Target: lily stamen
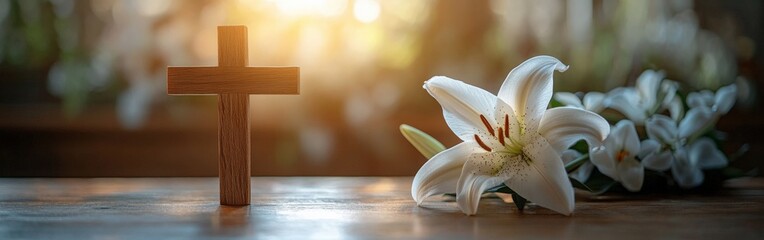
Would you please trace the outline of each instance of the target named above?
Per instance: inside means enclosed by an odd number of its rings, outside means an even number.
[[[510,137],[509,136],[509,119],[508,114],[505,114],[504,129],[504,136]]]
[[[622,150],[617,153],[616,160],[619,162],[623,161],[629,154],[629,152],[625,150]]]
[[[500,126],[498,129],[499,136],[498,137],[499,141],[502,145],[506,145],[504,138],[505,136],[504,137],[504,132]]]
[[[476,133],[474,136],[474,137],[479,146],[485,150],[489,152],[493,150],[485,144],[479,137]]]
[[[481,114],[480,116],[481,120],[490,134],[492,135],[490,136],[495,136],[495,133],[493,128],[485,117],[485,116]]]

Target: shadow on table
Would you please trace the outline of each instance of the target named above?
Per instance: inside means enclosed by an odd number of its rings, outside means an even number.
[[[206,232],[210,235],[242,235],[253,234],[253,232],[251,221],[251,206],[219,206],[210,216],[210,220]]]

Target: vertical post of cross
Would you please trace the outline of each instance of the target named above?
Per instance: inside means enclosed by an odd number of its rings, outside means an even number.
[[[250,155],[251,151],[250,138],[250,125],[249,94],[245,93],[219,93],[218,110],[219,123],[218,127],[219,143],[218,149],[219,153],[220,199],[222,205],[250,205],[250,184],[251,166]],[[247,30],[245,26],[219,26],[218,31],[218,67],[247,67],[248,61]]]

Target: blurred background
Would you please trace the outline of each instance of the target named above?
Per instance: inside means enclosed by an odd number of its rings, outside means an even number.
[[[403,122],[426,131],[449,146],[459,141],[444,123],[440,107],[420,86],[432,75],[448,75],[496,92],[509,71],[523,60],[540,53],[556,56],[571,67],[567,72],[555,74],[555,91],[603,91],[632,83],[644,69],[663,69],[668,78],[682,83],[683,90],[712,89],[731,83],[739,84],[738,104],[729,115],[723,117],[717,128],[729,134],[724,149],[729,154],[748,143],[751,151],[732,164],[746,169],[762,167],[764,120],[757,94],[761,92],[764,75],[764,17],[764,2],[753,0],[726,1],[686,0],[652,1],[563,0],[471,1],[443,0],[199,0],[0,0],[0,176],[217,176],[217,98],[212,96],[167,96],[166,91],[166,66],[217,65],[216,25],[247,25],[249,30],[249,61],[252,66],[301,66],[301,95],[251,95],[253,175],[413,175],[426,160],[399,134],[398,127]]]

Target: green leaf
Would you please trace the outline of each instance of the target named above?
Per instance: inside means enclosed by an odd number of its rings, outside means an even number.
[[[585,153],[587,154],[584,154],[578,158],[566,164],[565,167],[566,172],[569,173],[574,171],[589,160],[589,153]]]
[[[592,194],[596,195],[600,195],[606,192],[612,188],[614,185],[615,187],[617,183],[616,181],[612,181],[604,185],[600,186],[600,188],[596,190],[591,191]]]
[[[527,200],[518,194],[517,193],[513,193],[512,196],[513,201],[518,209],[519,211],[523,211],[525,206],[527,202]]]
[[[499,185],[489,189],[485,191],[488,192],[497,192],[501,193],[514,194],[515,192],[503,183]]]
[[[570,148],[579,152],[588,152],[589,150],[589,146],[586,141],[582,140],[581,140],[577,142],[577,143],[570,147]]]
[[[591,193],[595,195],[599,195],[604,193],[611,189],[612,187],[617,185],[617,182],[611,178],[603,174],[596,169],[592,173],[590,177],[585,184],[587,187],[591,189]]]
[[[506,186],[503,187],[496,190],[498,191],[494,191],[496,192],[509,194],[513,194],[517,193],[513,191],[513,190]]]
[[[517,193],[504,184],[501,184],[493,188],[487,190],[486,192],[500,193],[511,194],[513,201],[518,209],[521,211],[525,208],[524,207],[528,201]]]
[[[573,186],[573,187],[589,191],[590,192],[595,192],[590,187],[585,184],[581,182],[576,179],[568,177],[571,182]]]
[[[446,149],[444,145],[426,133],[420,130],[406,124],[402,124],[399,128],[403,136],[426,158],[429,159],[438,153]]]
[[[553,97],[551,100],[549,106],[550,104],[549,108],[561,107],[566,106],[558,101]]]

